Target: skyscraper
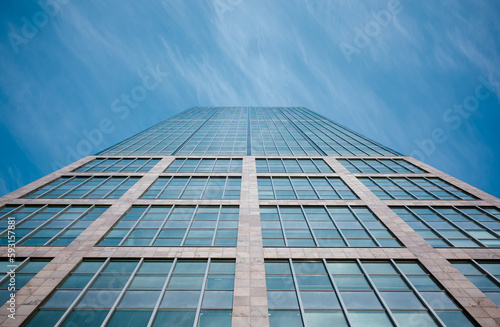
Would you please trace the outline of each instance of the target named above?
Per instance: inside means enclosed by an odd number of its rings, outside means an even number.
[[[404,156],[304,108],[264,107],[196,107],[187,110],[94,156],[89,156],[0,198],[1,245],[3,277],[0,282],[1,326],[249,326],[497,326],[500,322],[500,200],[410,157]],[[16,265],[15,278],[9,270]]]

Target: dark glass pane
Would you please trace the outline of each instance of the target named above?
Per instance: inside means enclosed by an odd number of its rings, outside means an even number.
[[[196,311],[185,311],[159,310],[154,321],[153,326],[158,327],[170,326],[181,327],[192,327],[195,319]]]
[[[146,327],[150,318],[152,311],[148,310],[117,310],[113,315],[110,321],[107,326],[110,327]]]

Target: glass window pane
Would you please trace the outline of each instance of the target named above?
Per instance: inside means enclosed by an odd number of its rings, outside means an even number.
[[[57,322],[64,313],[67,310],[57,310],[43,309],[40,311],[28,322],[27,327],[53,326],[56,325]]]
[[[364,276],[340,275],[334,275],[334,279],[337,286],[339,290],[371,290],[371,286],[368,283],[368,282]]]
[[[202,308],[232,308],[233,298],[233,291],[205,291],[202,304]]]
[[[275,276],[271,275],[267,275],[266,278],[266,285],[268,290],[291,290],[295,289],[293,279],[291,275],[286,275],[282,276],[278,275]]]
[[[201,288],[203,281],[203,276],[198,276],[180,275],[176,275],[171,277],[170,281],[167,288],[170,289],[201,289]]]
[[[195,319],[196,311],[190,311],[182,310],[184,311],[166,310],[159,310],[156,316],[154,321],[153,326],[158,327],[169,326],[188,327],[192,327]]]
[[[198,327],[230,327],[232,319],[232,310],[201,310],[199,320]]]
[[[338,327],[348,326],[345,315],[341,312],[317,311],[305,311],[305,319],[308,326],[315,327],[329,327],[333,326]]]
[[[380,292],[382,297],[390,309],[425,309],[425,308],[415,295],[413,292]]]
[[[110,320],[109,324],[106,326],[113,327],[146,327],[151,315],[152,311],[148,310],[117,310],[113,315]]]
[[[268,307],[271,309],[298,309],[298,301],[296,295],[294,291],[290,292],[291,291],[267,291],[268,301]]]
[[[288,311],[270,310],[269,315],[270,327],[304,327],[301,319],[300,311]]]
[[[371,276],[371,278],[378,290],[409,290],[409,287],[401,277],[397,275],[393,275],[395,276]]]
[[[130,286],[131,289],[161,289],[167,277],[167,275],[137,275],[132,282]]]
[[[341,292],[341,296],[348,310],[351,309],[383,309],[379,301],[374,292]]]
[[[349,311],[349,317],[351,322],[353,326],[365,326],[376,327],[381,326],[379,327],[391,326],[393,325],[389,318],[385,312],[363,311]],[[420,326],[419,324],[415,326]]]
[[[412,284],[420,291],[425,290],[440,290],[441,288],[428,276],[407,276]]]
[[[421,294],[425,300],[431,307],[432,309],[437,310],[447,310],[449,309],[454,310],[452,309],[458,310],[458,308],[447,295],[443,292],[421,292]]]
[[[80,290],[59,290],[54,293],[54,295],[48,301],[44,306],[45,307],[51,307],[53,308],[58,307],[65,308],[69,306],[76,298],[80,292]]]
[[[121,291],[99,290],[89,290],[80,301],[77,305],[77,308],[111,308],[113,304],[117,298]]]
[[[123,297],[119,305],[119,308],[154,308],[155,305],[161,292],[159,291],[127,291]]]
[[[426,326],[430,327],[439,326],[439,325],[429,313],[425,311],[393,311],[393,315],[400,326]]]
[[[188,308],[196,308],[198,304],[201,292],[199,291],[166,291],[162,301],[159,308],[177,308],[181,309]]]
[[[87,310],[75,309],[70,315],[64,322],[63,326],[66,327],[75,326],[73,327],[82,326],[99,326],[104,320],[109,311],[110,310]],[[49,326],[47,325],[39,325],[42,326]]]
[[[461,327],[473,327],[474,325],[469,320],[462,312],[458,311],[438,311],[436,312],[440,319],[444,322],[446,326]]]
[[[336,295],[334,292],[302,292],[300,293],[303,305],[305,309],[339,309],[340,305]]]

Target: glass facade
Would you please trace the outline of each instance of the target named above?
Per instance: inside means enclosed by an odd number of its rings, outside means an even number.
[[[201,159],[193,158],[183,158],[179,159],[175,159],[171,165],[164,172],[175,173],[242,173],[242,159],[232,158],[227,159],[225,158],[199,158]]]
[[[383,156],[393,156],[397,154],[305,108],[286,108],[282,107],[270,108],[240,107],[196,107],[185,111],[103,152],[102,155],[248,155],[316,156],[320,155]]]
[[[359,180],[381,199],[387,199],[408,200],[412,199],[425,200],[432,200],[436,199],[443,200],[473,200],[477,198],[438,178],[432,177],[360,177]]]
[[[0,285],[0,302],[11,297],[9,264],[16,265],[16,322],[0,313],[1,325],[42,326],[177,326],[204,327],[240,326],[284,327],[363,326],[495,326],[500,320],[499,265],[495,258],[500,257],[500,201],[409,157],[399,154],[303,107],[196,107],[187,110],[95,155],[81,160],[0,199],[0,251],[3,256]],[[22,287],[38,272],[28,287]],[[464,274],[476,287],[466,281]]]
[[[408,162],[403,159],[338,159],[338,161],[348,169],[352,173],[382,173],[386,174],[397,173],[426,173],[425,171]]]
[[[333,170],[325,163],[323,159],[256,159],[257,173],[333,173]]]
[[[77,237],[107,209],[107,206],[77,206],[73,205],[63,206],[48,205],[42,206],[25,206],[7,206],[0,210],[0,245],[6,245],[10,243],[25,246],[42,246],[46,245],[55,246],[65,246],[69,244]],[[15,242],[9,242],[8,234],[9,218],[15,220]]]
[[[400,243],[392,234],[367,207],[335,206],[260,206],[263,245],[270,247],[282,246],[301,247],[344,247],[348,246],[355,247],[399,247]]]
[[[133,260],[85,260],[64,280],[44,303],[36,314],[26,326],[52,326],[59,322],[65,326],[97,326],[101,325],[114,326],[155,326],[230,326],[233,301],[235,262],[230,260],[151,260],[147,259]]]
[[[234,206],[133,206],[124,217],[123,216],[98,245],[102,246],[236,246],[239,208]]]
[[[461,309],[447,294],[443,289],[416,261],[393,261],[328,260],[304,261],[290,259],[286,260],[266,261],[265,266],[270,326],[393,326],[474,326],[464,314]]]
[[[435,247],[500,247],[500,210],[495,208],[469,207],[392,207],[393,211],[397,213],[411,227],[430,244]]]
[[[14,260],[0,260],[0,307],[11,298],[11,296],[15,294],[25,285],[41,270],[50,262],[50,259],[27,258],[27,259],[18,258]]]
[[[68,198],[74,199],[85,198],[109,198],[114,199],[119,198],[133,185],[139,180],[139,177],[97,177],[91,176],[87,177],[73,176],[71,177],[62,177],[35,191],[26,196],[26,198],[45,198],[49,199]]]
[[[357,197],[347,185],[338,177],[258,177],[259,199],[357,199]]]
[[[128,158],[98,158],[73,171],[77,172],[109,172],[113,173],[118,172],[130,173],[131,172],[147,172],[157,164],[161,159],[152,159],[138,158],[134,159]]]
[[[498,306],[500,307],[500,261],[474,260],[468,261],[452,261],[452,264],[463,274],[480,290]]]
[[[239,199],[240,193],[241,177],[204,177],[192,176],[188,177],[172,176],[167,177],[161,177],[143,194],[142,198],[149,199],[153,199],[157,198],[162,199]]]

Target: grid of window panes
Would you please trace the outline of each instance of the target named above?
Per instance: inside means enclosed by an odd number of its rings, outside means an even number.
[[[135,326],[170,326],[188,327],[205,326],[231,326],[235,263],[230,260],[155,260],[151,259],[129,260],[87,260],[82,262],[58,287],[27,324],[27,326],[54,326],[59,320],[63,326]]]
[[[265,261],[267,291],[270,327],[283,326],[293,327],[300,326],[396,326],[396,322],[400,326],[475,326],[455,303],[424,269],[415,261],[376,261],[342,260],[303,261],[290,260]]]
[[[4,260],[0,260],[0,306],[2,306],[5,302],[11,298],[11,294],[15,294],[25,285],[41,270],[49,263],[51,259],[20,259],[18,258],[11,262],[5,258]],[[15,273],[15,277],[11,277],[11,272],[14,268]]]
[[[126,191],[140,179],[139,177],[86,177],[75,176],[71,177],[62,177],[52,182],[25,196],[25,198],[109,198],[113,199],[121,197]]]
[[[395,212],[411,227],[423,238],[430,244],[435,247],[500,247],[500,210],[495,208],[481,207],[407,207],[392,207],[391,209]]]
[[[280,247],[284,246],[299,247],[400,247],[400,243],[394,236],[367,207],[335,206],[260,206],[260,213],[262,230],[263,246],[268,247]]]
[[[500,261],[473,260],[469,261],[451,261],[452,264],[463,274],[492,301],[498,306],[500,307]]]
[[[175,154],[180,155],[247,155],[247,130],[248,126],[247,119],[248,114],[246,108],[233,108],[230,110],[224,109],[220,109],[201,126]]]
[[[56,246],[65,246],[69,244],[77,237],[105,211],[109,207],[105,206],[88,206],[77,205],[59,206],[55,205],[35,206],[16,206],[8,205],[0,210],[0,245],[6,245],[9,243],[8,234],[9,218],[15,220],[15,244],[25,246],[41,246],[45,245]]]
[[[304,108],[264,107],[195,107],[181,113],[103,152],[103,155],[263,155],[285,155],[306,156],[329,155],[396,155],[396,154],[369,140]]]
[[[180,159],[175,159],[169,167],[164,172],[177,173],[182,173],[184,172],[193,173],[242,173],[242,159],[228,158],[182,158]]]
[[[279,177],[273,176],[271,177],[258,177],[258,190],[260,199],[356,199],[358,198],[346,184],[339,177]]]
[[[324,154],[313,145],[304,133],[303,133],[281,113],[278,108],[252,108],[250,112],[251,155],[293,155],[297,156],[318,155]]]
[[[133,206],[117,223],[107,234],[99,244],[99,246],[236,246],[239,208],[235,206],[179,206]]]
[[[348,169],[352,173],[383,173],[387,174],[394,173],[426,173],[425,171],[403,159],[338,159],[338,161]]]
[[[333,170],[325,163],[323,159],[256,159],[256,165],[257,173],[333,173]]]
[[[390,199],[405,200],[409,199],[428,200],[440,199],[441,200],[473,200],[477,198],[444,181],[436,177],[367,177],[357,177],[360,181],[382,200]]]
[[[287,119],[294,122],[294,125],[304,133],[310,141],[322,150],[326,155],[336,155],[345,156],[354,155],[361,156],[365,155],[372,156],[393,156],[395,153],[333,122],[305,108],[292,108],[286,107],[279,109]]]
[[[187,141],[194,131],[198,130],[203,124],[217,109],[205,107],[203,108],[191,108],[141,133],[131,138],[124,141],[102,153],[104,155],[171,155],[176,151]]]
[[[134,159],[128,158],[98,158],[90,162],[75,170],[75,172],[147,172],[157,164],[161,160],[151,158],[147,159],[139,158]]]
[[[240,195],[241,177],[221,177],[217,176],[207,177],[199,177],[193,176],[189,177],[173,176],[167,177],[159,177],[147,191],[143,194],[141,198],[145,198],[152,199],[156,198],[165,199],[239,199]]]

